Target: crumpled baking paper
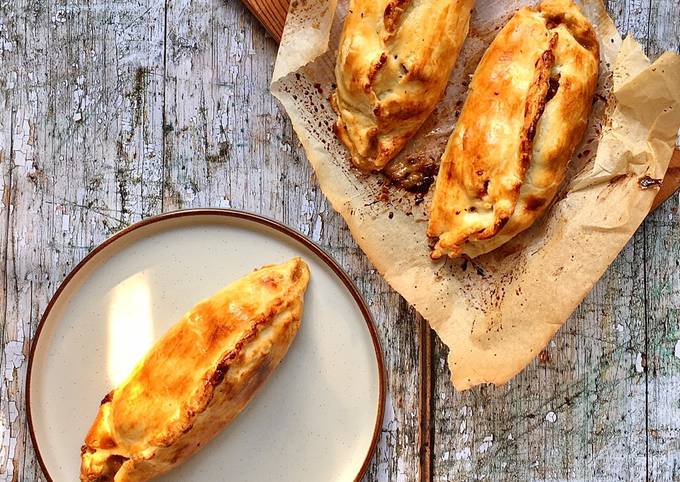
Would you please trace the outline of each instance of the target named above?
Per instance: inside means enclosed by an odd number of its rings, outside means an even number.
[[[423,198],[388,185],[381,175],[365,175],[351,168],[348,153],[332,133],[335,116],[327,99],[333,88],[335,55],[348,0],[321,0],[293,0],[290,9],[274,71],[272,93],[281,101],[316,173],[321,189],[346,221],[357,243],[392,287],[419,311],[450,349],[448,360],[453,384],[459,390],[483,383],[503,384],[524,368],[546,345],[623,248],[647,214],[658,189],[654,180],[663,178],[673,151],[680,122],[680,56],[667,52],[651,64],[633,38],[622,40],[600,0],[583,0],[580,5],[597,30],[601,45],[601,73],[591,121],[583,143],[572,159],[567,182],[546,214],[530,229],[496,251],[471,261],[457,260],[430,261],[426,234],[427,214],[432,191]],[[439,158],[461,108],[471,74],[494,35],[519,7],[535,2],[524,1],[478,0],[471,22],[470,31],[442,101],[401,155],[424,155]]]

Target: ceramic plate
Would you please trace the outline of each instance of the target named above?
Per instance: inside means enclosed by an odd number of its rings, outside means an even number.
[[[70,273],[50,302],[40,324],[31,355],[27,382],[29,426],[38,457],[48,481],[78,481],[81,446],[103,396],[121,381],[152,344],[194,304],[257,267],[299,256],[309,264],[311,272],[301,327],[285,359],[241,415],[197,455],[158,480],[163,482],[182,481],[346,481],[360,478],[368,463],[380,431],[384,401],[384,370],[375,331],[366,306],[343,271],[314,244],[282,225],[254,215],[226,210],[194,210],[169,213],[134,224],[99,246]]]

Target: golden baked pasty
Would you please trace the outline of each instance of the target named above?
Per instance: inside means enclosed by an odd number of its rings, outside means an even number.
[[[352,161],[358,168],[369,171],[380,170],[401,150],[430,114],[443,94],[463,41],[467,35],[470,15],[475,0],[351,0],[341,36],[335,70],[337,87],[330,100],[338,116],[335,129],[337,135],[350,151]]]
[[[232,283],[213,296],[195,306],[157,342],[136,366],[128,378],[103,399],[99,411],[82,447],[81,482],[143,482],[167,471],[185,460],[202,447],[237,416],[285,355],[298,330],[303,307],[303,298],[309,278],[308,266],[300,259],[296,258],[286,263],[261,268]]]
[[[543,212],[552,200],[565,176],[567,165],[587,126],[598,78],[599,60],[598,40],[590,23],[572,0],[545,0],[537,9],[523,8],[514,15],[487,49],[474,74],[467,99],[441,159],[429,221],[428,235],[437,241],[431,256],[435,259],[445,254],[451,257],[463,255],[474,257],[493,250],[530,226]]]

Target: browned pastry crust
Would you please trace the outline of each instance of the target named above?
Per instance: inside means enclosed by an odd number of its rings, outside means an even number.
[[[430,114],[442,96],[462,44],[467,34],[470,15],[475,0],[351,0],[341,36],[335,72],[337,87],[331,99],[334,110],[338,113],[335,129],[338,136],[350,151],[353,163],[362,170],[374,171],[382,169],[404,146]]]
[[[445,254],[456,257],[464,254],[473,257],[493,250],[530,226],[543,212],[552,200],[565,176],[568,163],[586,128],[598,79],[599,59],[598,41],[591,25],[571,0],[545,0],[537,9],[523,8],[514,15],[489,46],[475,72],[468,97],[442,157],[430,214],[428,236],[438,239],[431,256],[436,259]]]
[[[262,268],[231,284],[215,295],[195,306],[155,344],[126,380],[103,399],[99,411],[82,447],[81,482],[140,482],[149,480],[182,462],[202,447],[238,415],[285,355],[299,327],[303,304],[303,297],[309,278],[308,266],[301,260],[296,258],[286,263]]]

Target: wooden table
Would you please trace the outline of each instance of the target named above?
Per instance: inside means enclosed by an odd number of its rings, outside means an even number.
[[[30,341],[42,312],[58,284],[81,258],[109,235],[143,217],[179,208],[209,206],[241,208],[279,219],[319,242],[349,273],[369,302],[380,332],[388,370],[389,399],[382,437],[366,481],[458,480],[680,480],[680,229],[677,194],[650,216],[599,283],[542,354],[523,373],[502,388],[480,387],[456,394],[449,383],[445,348],[425,329],[415,312],[385,284],[353,241],[342,219],[328,206],[287,119],[267,90],[277,46],[245,8],[234,0],[120,0],[21,0],[0,3],[0,239],[1,291],[0,480],[33,482],[42,479],[27,432],[24,385]],[[677,0],[611,0],[608,7],[621,30],[633,32],[652,56],[665,49],[680,48],[680,5]]]

